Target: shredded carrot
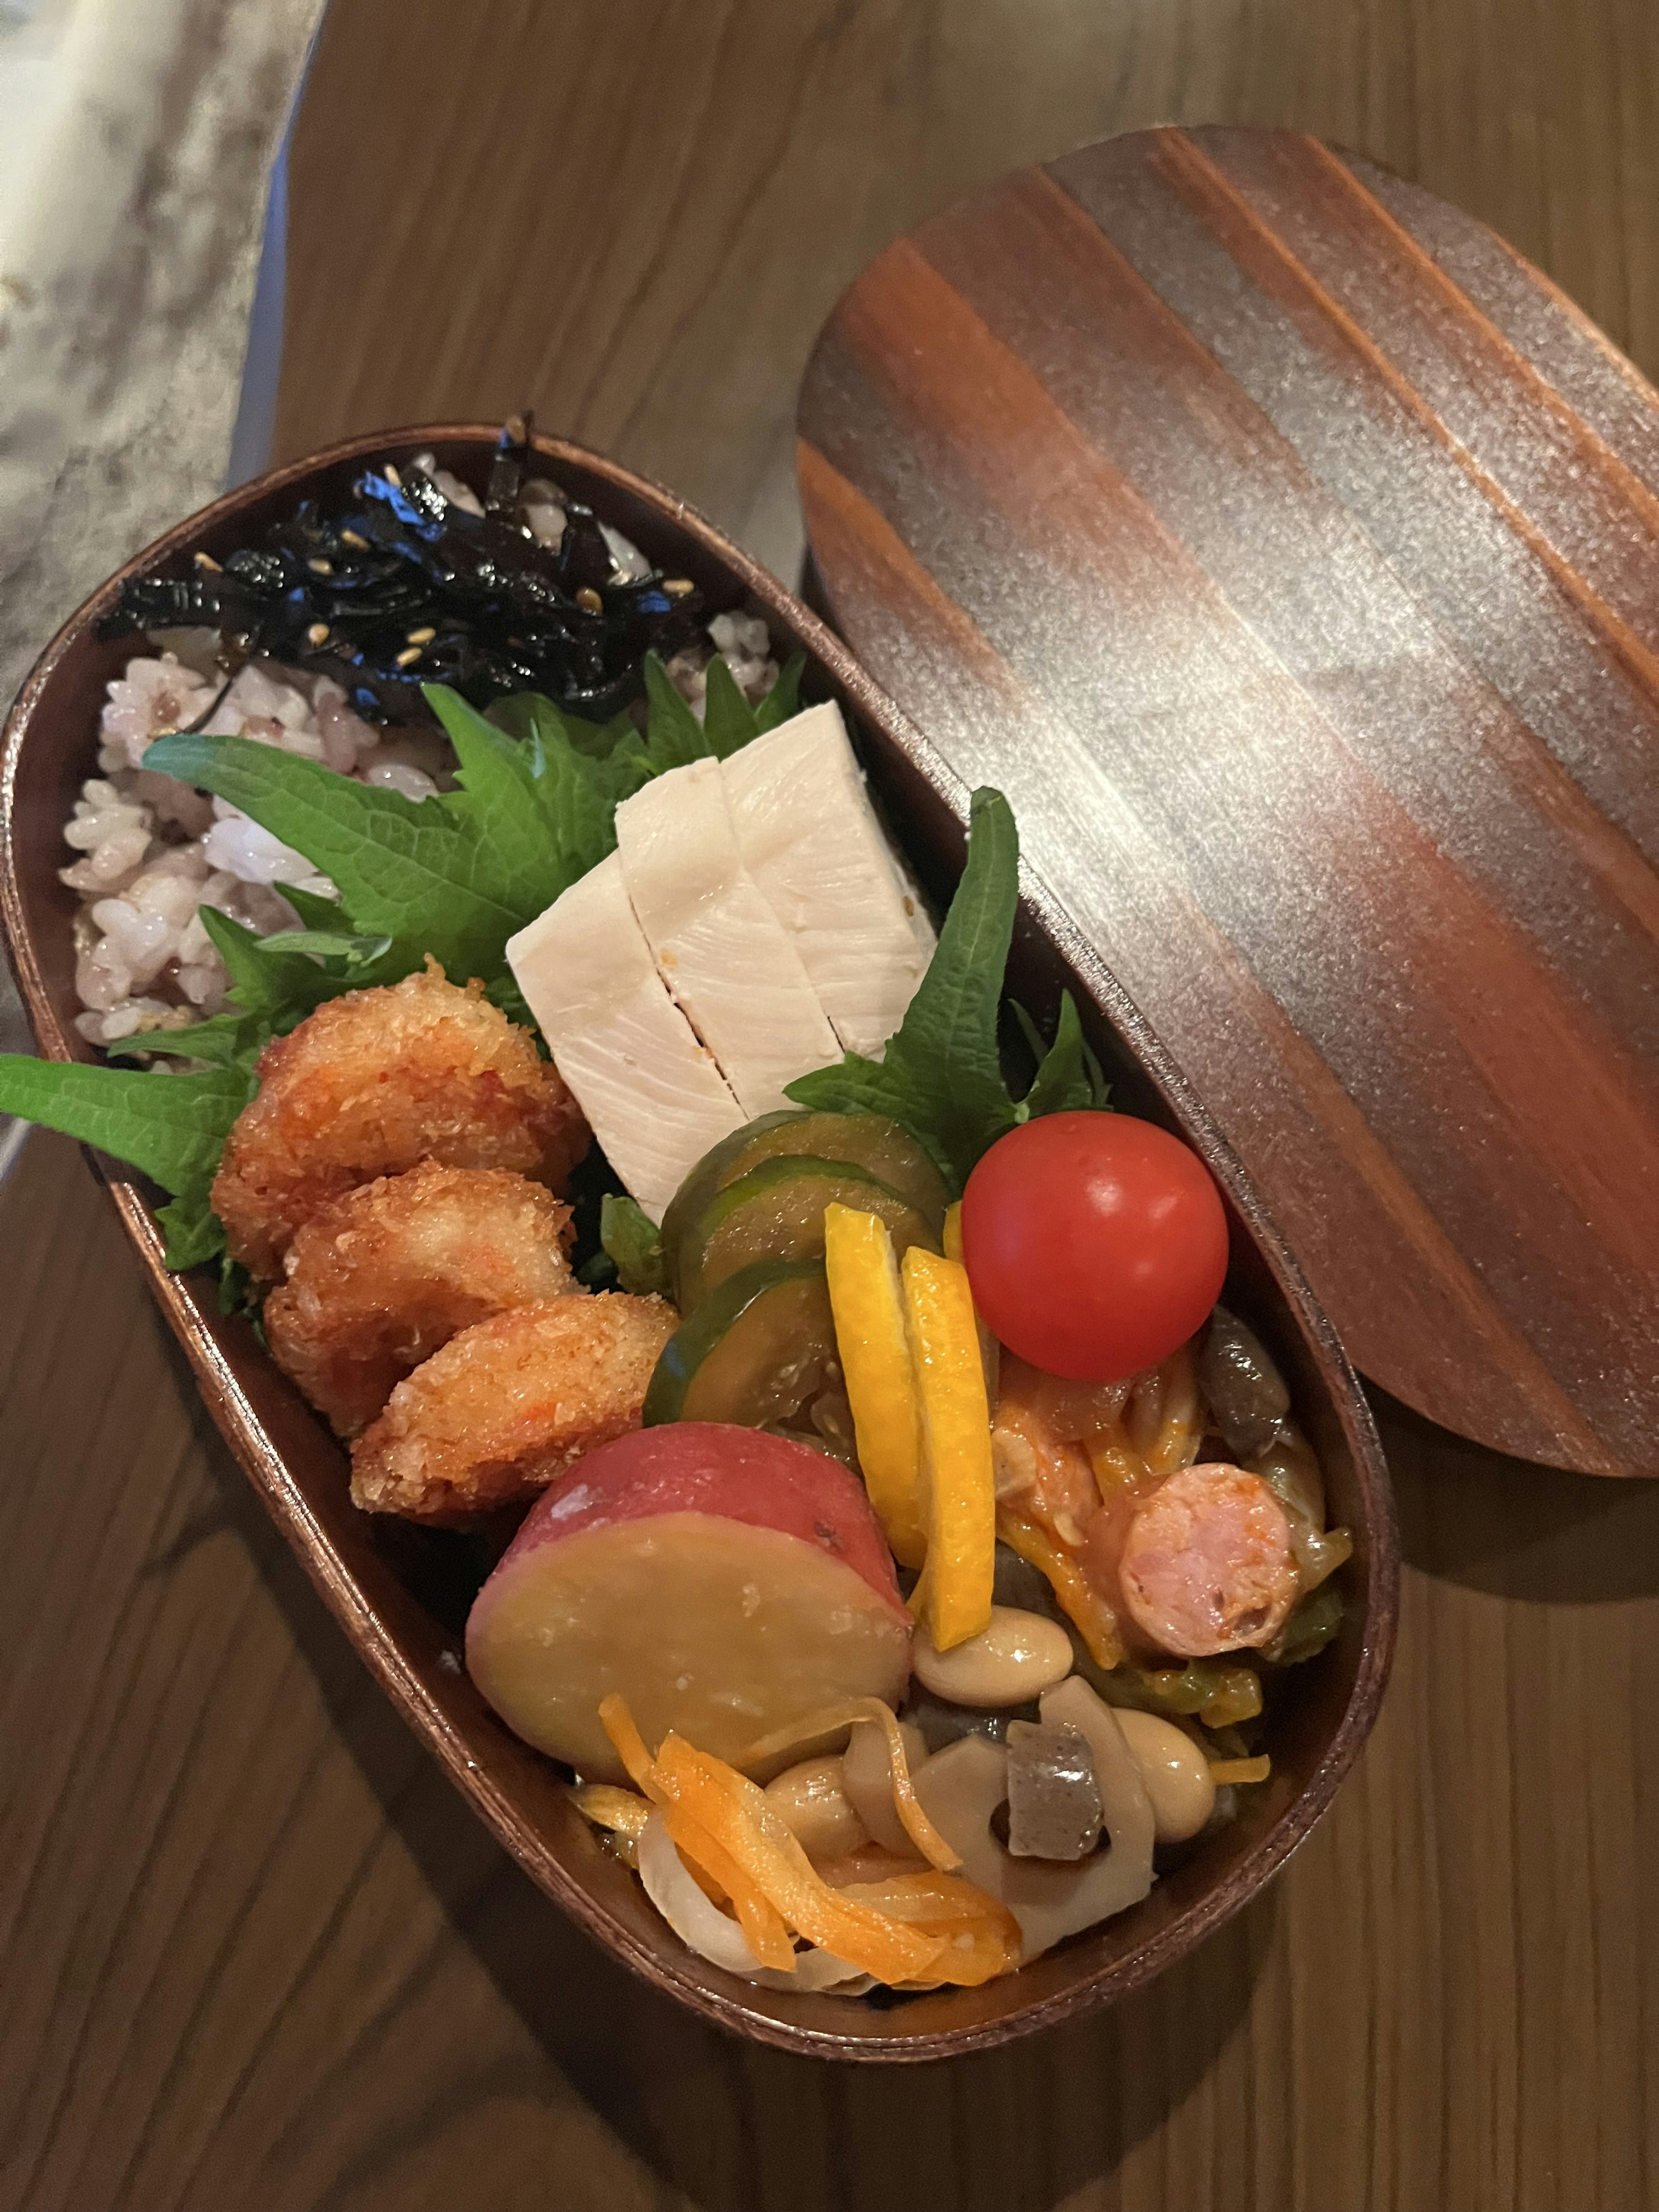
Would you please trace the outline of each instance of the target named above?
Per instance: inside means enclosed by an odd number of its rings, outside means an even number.
[[[1267,1754],[1212,1763],[1209,1770],[1212,1779],[1218,1787],[1231,1784],[1246,1785],[1259,1784],[1269,1778],[1272,1761]]]
[[[1033,1521],[1003,1506],[998,1512],[997,1534],[1003,1542],[1046,1577],[1060,1604],[1078,1629],[1092,1659],[1105,1672],[1121,1664],[1125,1654],[1117,1620],[1110,1606],[1094,1591],[1075,1561],[1054,1536]]]
[[[841,1701],[811,1713],[786,1729],[778,1730],[749,1746],[732,1764],[741,1770],[763,1765],[799,1743],[819,1741],[854,1723],[872,1722],[882,1728],[887,1741],[896,1810],[903,1828],[920,1854],[934,1868],[949,1873],[961,1865],[961,1859],[929,1820],[915,1793],[908,1770],[908,1757],[896,1716],[882,1700],[872,1697]]]
[[[777,1964],[781,1971],[793,1971],[793,1952],[781,1920],[729,1855],[691,1815],[681,1814],[656,1778],[654,1764],[623,1698],[613,1692],[599,1704],[599,1719],[623,1764],[646,1798],[665,1811],[672,1838],[689,1872],[711,1901],[720,1905],[730,1901],[746,1936],[763,1964]]]
[[[602,1700],[597,1711],[600,1723],[635,1785],[651,1801],[661,1807],[666,1801],[653,1784],[653,1760],[624,1698],[614,1691]]]
[[[708,1757],[672,1733],[660,1747],[653,1778],[673,1801],[720,1844],[787,1923],[809,1941],[890,1984],[936,1972],[946,1945],[848,1899],[820,1880],[800,1845],[757,1786],[723,1762]]]
[[[882,1881],[849,1885],[842,1893],[921,1932],[943,1939],[945,1948],[929,1970],[928,1983],[975,1986],[1019,1965],[1024,1942],[1018,1920],[1003,1904],[971,1883],[951,1875],[931,1873],[898,1875]]]

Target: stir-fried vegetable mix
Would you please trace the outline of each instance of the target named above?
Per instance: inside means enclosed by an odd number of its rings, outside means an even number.
[[[370,471],[336,512],[306,505],[260,547],[126,591],[124,623],[216,627],[225,664],[325,669],[364,718],[422,721],[453,767],[401,790],[252,734],[181,728],[145,738],[141,763],[278,842],[293,927],[256,931],[208,902],[198,919],[228,978],[228,1004],[109,1044],[150,1068],[0,1060],[0,1105],[127,1158],[163,1188],[170,1265],[220,1264],[226,1299],[265,1315],[271,1354],[349,1443],[356,1504],[506,1544],[471,1609],[466,1665],[504,1723],[573,1771],[572,1802],[685,1943],[717,1967],[767,1985],[858,1992],[980,1984],[1144,1897],[1159,1869],[1272,1776],[1262,1734],[1274,1680],[1338,1632],[1346,1532],[1328,1528],[1322,1471],[1270,1353],[1218,1297],[1228,1260],[1225,1212],[1202,1163],[1168,1133],[1117,1114],[1069,995],[1048,1036],[1003,991],[1018,898],[1018,834],[1000,793],[973,794],[966,865],[938,934],[872,807],[836,708],[800,706],[799,659],[761,684],[698,644],[703,600],[550,486],[527,495],[525,437],[506,436],[483,502],[435,468]]]

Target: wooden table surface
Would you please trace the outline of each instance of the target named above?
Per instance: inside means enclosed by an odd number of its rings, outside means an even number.
[[[72,1146],[37,1135],[0,1194],[0,2205],[5,2212],[1634,2212],[1659,2195],[1659,2075],[1644,2047],[1659,2013],[1658,1813],[1649,1681],[1659,1662],[1659,1486],[1550,1474],[1465,1444],[1381,1403],[1408,1557],[1399,1661],[1389,1705],[1357,1775],[1273,1892],[1167,1979],[1105,2019],[1004,2055],[914,2073],[856,2075],[745,2049],[696,2027],[599,1959],[506,1863],[379,1699],[209,1429],[95,1185]],[[1321,131],[1377,156],[1495,223],[1659,372],[1659,10],[1632,0],[335,0],[296,137],[281,452],[375,422],[537,406],[544,420],[675,483],[787,575],[800,548],[789,453],[794,386],[818,323],[865,258],[953,195],[1010,167],[1152,119],[1238,119]]]

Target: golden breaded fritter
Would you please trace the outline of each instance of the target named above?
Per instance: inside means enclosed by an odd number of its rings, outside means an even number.
[[[487,1001],[478,983],[459,989],[429,961],[426,971],[392,986],[348,994],[323,1005],[286,1037],[270,1044],[259,1061],[259,1092],[232,1127],[213,1188],[212,1204],[224,1226],[231,1255],[261,1279],[276,1279],[295,1232],[324,1206],[359,1184],[408,1170],[426,1158],[448,1166],[509,1170],[560,1190],[591,1140],[581,1111],[551,1065],[539,1059],[532,1036]]]
[[[354,1445],[351,1496],[360,1509],[457,1526],[508,1505],[527,1504],[586,1451],[638,1425],[647,1387],[657,1359],[678,1322],[674,1310],[661,1298],[602,1293],[554,1298],[505,1311],[459,1333],[393,1390],[385,1412]]]
[[[566,1257],[571,1210],[541,1185],[503,1170],[453,1168],[424,1162],[402,1175],[362,1185],[329,1205],[299,1228],[285,1257],[286,1282],[266,1300],[263,1318],[270,1348],[277,1363],[343,1437],[356,1434],[381,1412],[394,1386],[457,1333],[506,1309],[572,1292],[575,1287]]]

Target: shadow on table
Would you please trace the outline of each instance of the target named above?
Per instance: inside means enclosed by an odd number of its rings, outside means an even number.
[[[1155,1984],[1094,2021],[1054,2030],[996,2054],[917,2068],[852,2068],[759,2049],[706,2027],[598,1953],[498,1849],[378,1692],[216,1436],[181,1364],[180,1382],[222,1485],[210,1528],[232,1528],[245,1543],[289,1624],[339,1733],[455,1928],[553,2063],[635,2156],[707,2212],[1050,2212],[1089,2180],[1108,2174],[1191,2093],[1247,2013],[1253,1985],[1273,1941],[1275,1906],[1271,1891]],[[183,1540],[193,1545],[212,1530],[198,1521]]]
[[[1450,1433],[1371,1386],[1369,1392],[1394,1480],[1404,1558],[1424,1572],[1489,1594],[1539,1602],[1589,1604],[1659,1594],[1659,1481],[1579,1475],[1516,1459]]]

